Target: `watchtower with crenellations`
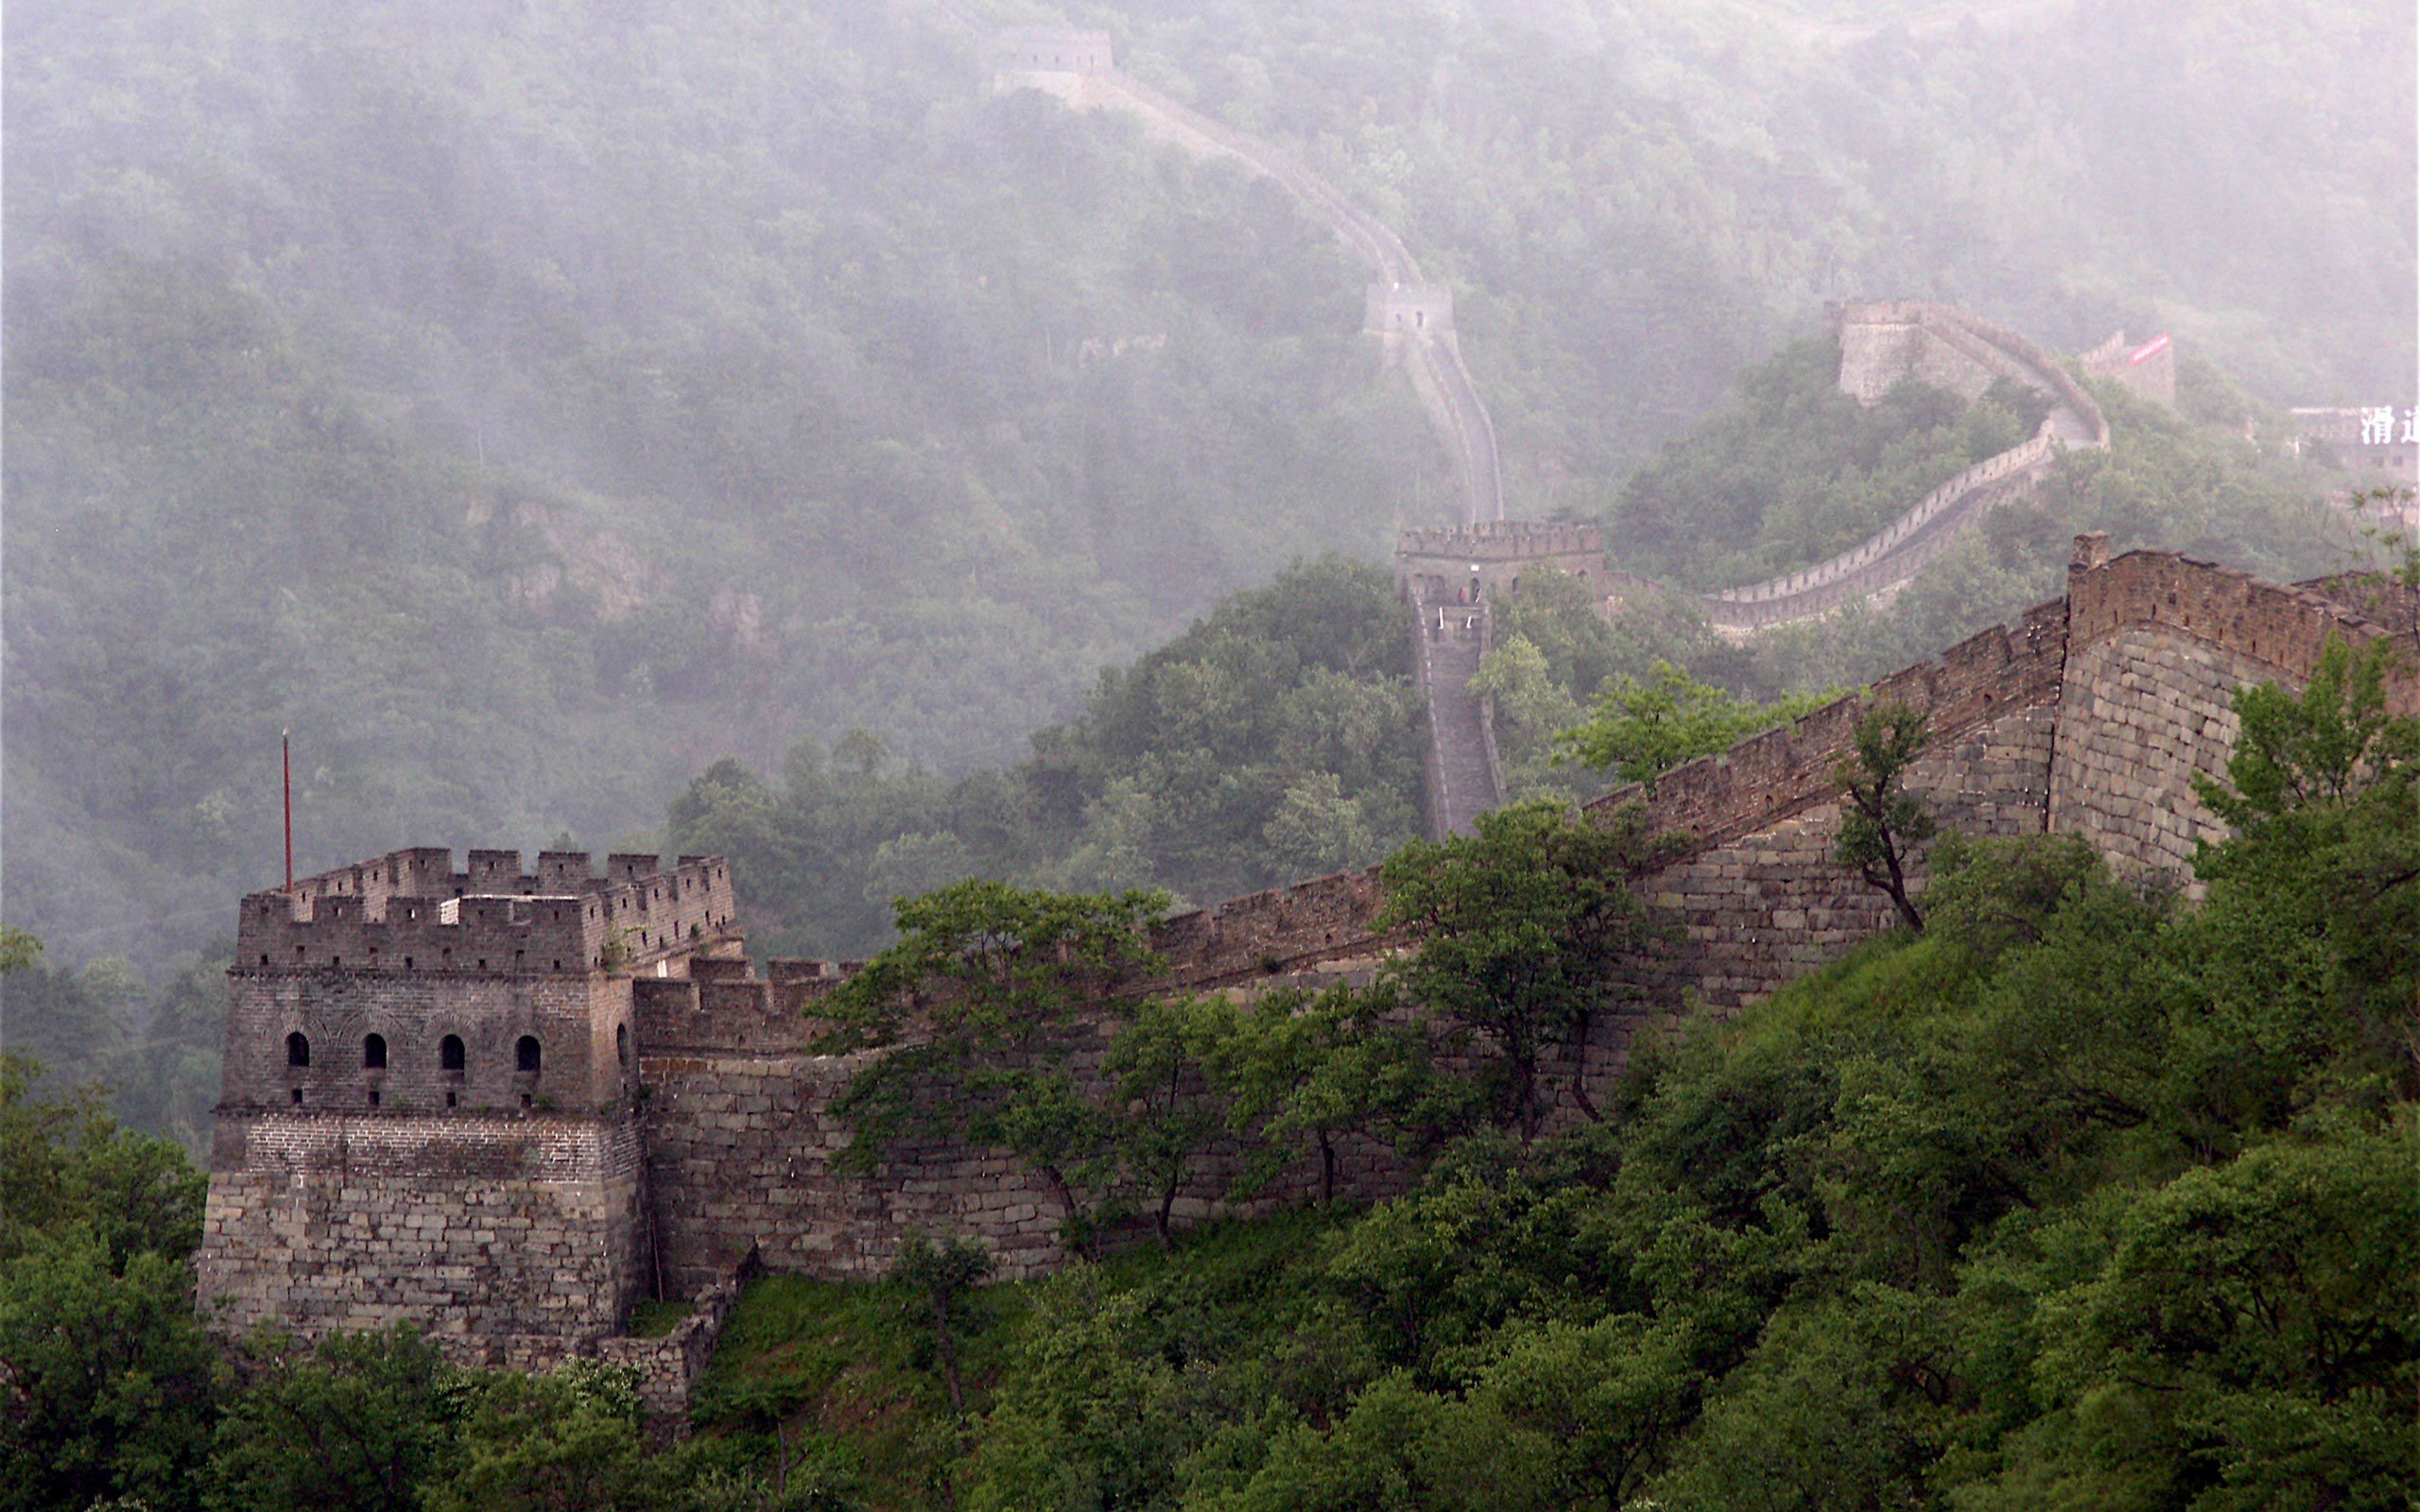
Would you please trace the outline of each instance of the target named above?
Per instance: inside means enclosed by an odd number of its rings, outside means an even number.
[[[597,876],[585,853],[545,852],[525,872],[519,851],[473,850],[458,872],[446,849],[411,849],[249,896],[241,905],[199,1282],[202,1306],[231,1331],[266,1323],[306,1335],[411,1319],[474,1357],[544,1356],[616,1332],[648,1287],[652,1262],[639,1105],[634,983],[687,975],[692,963],[741,946],[728,866],[721,859],[615,854]]]

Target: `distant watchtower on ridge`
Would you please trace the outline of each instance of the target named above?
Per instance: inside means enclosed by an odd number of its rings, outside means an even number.
[[[268,1323],[305,1336],[411,1319],[471,1357],[544,1360],[617,1331],[648,1285],[651,1263],[633,1009],[635,979],[687,976],[693,960],[735,953],[741,943],[728,865],[719,859],[614,854],[600,877],[581,852],[544,852],[527,873],[516,850],[473,850],[459,872],[446,849],[408,849],[246,898],[241,904],[198,1289],[204,1312],[230,1332]]]
[[[1086,80],[1116,72],[1111,34],[1098,30],[1044,27],[1010,27],[994,34],[986,47],[994,92],[1002,94],[1024,88],[1039,89],[1082,110],[1090,105]]]

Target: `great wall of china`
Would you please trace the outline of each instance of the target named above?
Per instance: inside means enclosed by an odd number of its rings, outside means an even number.
[[[655,1411],[678,1417],[745,1266],[840,1279],[880,1275],[908,1228],[976,1237],[1016,1277],[1059,1264],[1059,1202],[1047,1183],[1002,1152],[928,1144],[896,1148],[870,1177],[842,1166],[849,1131],[833,1104],[863,1060],[816,1054],[816,1005],[851,970],[822,962],[748,962],[727,866],[713,857],[615,856],[595,876],[585,856],[475,850],[458,872],[443,850],[397,852],[242,901],[199,1271],[200,1303],[222,1331],[273,1324],[302,1336],[411,1320],[462,1356],[532,1366],[593,1355],[637,1368]],[[1609,1090],[1635,1040],[1692,1007],[1731,1013],[1894,922],[1887,902],[1830,858],[1840,806],[1832,773],[1868,700],[1903,701],[1928,713],[1931,740],[1909,784],[1945,823],[1971,834],[2083,836],[2123,876],[2160,886],[2185,882],[2197,841],[2221,833],[2192,783],[2223,771],[2237,730],[2232,693],[2254,680],[2303,684],[2331,634],[2360,643],[2393,632],[2363,615],[2360,580],[2287,588],[2163,552],[2108,558],[2105,537],[2080,538],[2066,594],[1824,710],[1668,773],[1644,800],[1649,823],[1683,847],[1638,884],[1667,939],[1548,1082]],[[1167,919],[1153,933],[1173,990],[1240,994],[1367,977],[1401,941],[1373,933],[1381,897],[1375,873],[1351,871]],[[1392,1191],[1402,1172],[1376,1145],[1346,1150],[1340,1189],[1364,1198]],[[1176,1206],[1181,1222],[1224,1211],[1232,1154],[1214,1151]],[[631,1309],[648,1297],[694,1304],[670,1334],[630,1336]],[[2394,712],[2420,713],[2420,679],[2403,670],[2389,687]],[[1301,1196],[1315,1174],[1298,1169],[1265,1202]],[[1640,795],[1629,791],[1591,805],[1599,819]]]
[[[910,1228],[978,1239],[1014,1278],[1062,1263],[1059,1199],[1036,1175],[999,1151],[931,1144],[896,1147],[870,1177],[843,1168],[850,1130],[832,1108],[864,1059],[818,1055],[816,1005],[852,969],[816,961],[748,962],[728,866],[715,857],[613,855],[598,875],[583,854],[496,852],[410,849],[242,900],[199,1276],[199,1305],[221,1332],[272,1324],[303,1337],[409,1320],[462,1357],[534,1366],[593,1356],[633,1367],[651,1412],[678,1418],[745,1272],[754,1266],[842,1280],[880,1275]],[[1643,799],[1650,826],[1684,842],[1639,887],[1667,940],[1549,1080],[1606,1091],[1637,1039],[1696,1007],[1732,1013],[1894,922],[1888,903],[1830,858],[1841,813],[1832,773],[1867,700],[1903,701],[1927,713],[1931,740],[1909,784],[1947,824],[1972,834],[2078,834],[2124,876],[2162,886],[2185,881],[2197,841],[2219,833],[2192,782],[2222,771],[2236,733],[2231,694],[2253,680],[2305,681],[2331,634],[2360,642],[2391,633],[2363,615],[2360,582],[2288,588],[2161,552],[2109,558],[2105,538],[2079,537],[2066,594],[1813,714],[1674,770]],[[1488,710],[1466,684],[1492,639],[1492,605],[1543,565],[1585,577],[1608,598],[1653,588],[1607,572],[1597,527],[1503,521],[1491,429],[1459,360],[1448,304],[1394,239],[1288,158],[1246,158],[1281,180],[1381,271],[1369,320],[1403,357],[1465,481],[1459,524],[1404,533],[1396,560],[1431,713],[1432,825],[1464,830],[1500,787]],[[1823,565],[1700,600],[1717,624],[1751,630],[1887,591],[2065,446],[2106,444],[2106,421],[2054,358],[1971,316],[1938,305],[1890,304],[1841,311],[1844,387],[1876,393],[1910,372],[1970,393],[2003,376],[2049,391],[2054,404],[2040,435],[1939,489],[1874,540]],[[1166,919],[1153,931],[1171,990],[1243,995],[1366,977],[1404,942],[1373,933],[1382,899],[1374,871],[1310,880]],[[1111,74],[1104,42],[1070,101],[1144,111],[1231,156],[1254,146]],[[1225,1211],[1233,1152],[1214,1151],[1176,1206],[1180,1222]],[[1347,1150],[1341,1190],[1363,1198],[1393,1191],[1403,1173],[1382,1148]],[[627,1332],[634,1306],[648,1297],[691,1304],[667,1334]],[[2420,678],[2396,674],[2392,707],[2420,713]],[[1262,1201],[1301,1196],[1313,1175],[1298,1169]],[[1590,806],[1598,820],[1642,796],[1634,790]]]
[[[2029,490],[2067,449],[2105,448],[2110,435],[2102,410],[2058,359],[2014,332],[1947,304],[1895,301],[1846,304],[1828,312],[1842,347],[1841,387],[1870,405],[1903,378],[1914,377],[1973,399],[2002,378],[2033,389],[2049,401],[2036,436],[1948,479],[1872,537],[1830,559],[1754,584],[1708,593],[1688,592],[1601,567],[1591,575],[1608,614],[1636,596],[1678,597],[1720,633],[1736,638],[1827,615],[1853,602],[1884,603],[1988,510]],[[987,33],[959,6],[942,5],[942,13],[985,39],[994,89],[1043,91],[1079,112],[1116,111],[1137,120],[1150,136],[1202,159],[1222,159],[1281,185],[1370,270],[1364,330],[1382,338],[1389,362],[1404,369],[1453,469],[1462,534],[1501,544],[1530,528],[1507,520],[1495,428],[1462,359],[1449,289],[1428,281],[1399,236],[1285,149],[1219,124],[1119,70],[1113,40],[1106,32],[1032,26]],[[1421,596],[1440,576],[1422,568],[1399,571],[1417,628],[1414,660],[1429,716],[1427,814],[1431,833],[1468,833],[1472,820],[1502,797],[1491,707],[1467,685],[1492,641],[1492,610],[1458,590],[1443,597]],[[1418,531],[1423,558],[1454,554],[1452,543]]]

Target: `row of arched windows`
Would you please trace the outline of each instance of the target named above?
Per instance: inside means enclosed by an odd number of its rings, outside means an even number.
[[[466,1046],[458,1035],[448,1034],[439,1041],[440,1071],[458,1074],[466,1070]],[[534,1036],[524,1035],[515,1043],[515,1070],[521,1074],[535,1074],[541,1070],[542,1053],[540,1042]],[[366,1070],[385,1070],[389,1063],[388,1044],[383,1035],[369,1034],[362,1042],[362,1068]],[[286,1035],[286,1065],[296,1070],[311,1066],[311,1048],[308,1037],[298,1031]]]

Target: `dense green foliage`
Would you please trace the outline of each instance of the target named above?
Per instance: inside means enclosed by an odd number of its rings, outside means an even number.
[[[1552,1094],[1538,1084],[1546,1057],[1563,1051],[1570,1064],[1572,1094],[1592,1118],[1597,1116],[1578,1073],[1594,1020],[1627,1006],[1613,987],[1617,967],[1637,957],[1654,932],[1645,907],[1628,885],[1660,859],[1664,850],[1625,810],[1603,827],[1572,817],[1560,804],[1544,800],[1481,814],[1472,835],[1408,845],[1380,868],[1387,902],[1375,923],[1379,931],[1408,930],[1422,944],[1380,972],[1385,988],[1484,1044],[1478,1087],[1495,1125],[1532,1139],[1551,1108]]]
[[[200,955],[169,963],[162,987],[148,988],[122,957],[103,956],[74,970],[47,963],[30,936],[9,931],[23,945],[14,964],[0,975],[0,1043],[43,1070],[45,1087],[104,1087],[115,1114],[132,1126],[169,1136],[195,1152],[205,1148],[220,1081],[219,1053],[225,1012],[225,972],[233,947],[222,941]]]
[[[1561,731],[1555,739],[1562,754],[1585,765],[1609,770],[1626,782],[1652,786],[1659,776],[1689,760],[1725,750],[1746,737],[1805,715],[1826,701],[1830,693],[1800,695],[1765,707],[1741,700],[1723,688],[1699,682],[1672,662],[1659,661],[1651,667],[1648,682],[1626,675],[1605,685],[1592,703],[1586,719]]]
[[[888,1048],[860,1070],[833,1108],[855,1130],[845,1163],[870,1175],[892,1143],[905,1138],[1005,1150],[1044,1178],[1058,1201],[1061,1235],[1084,1249],[1103,1216],[1100,1200],[1158,1168],[1147,1158],[1136,1171],[1137,1135],[1163,1120],[1132,1121],[1123,1073],[1141,1069],[1132,1059],[1163,1016],[1191,1011],[1191,1004],[1148,1005],[1143,1000],[1166,967],[1150,952],[1146,928],[1165,908],[1165,897],[1146,892],[1090,896],[1043,893],[973,879],[898,904],[899,938],[824,1000],[830,1027],[817,1048],[827,1055]],[[1106,1088],[1073,1063],[1098,1023],[1124,1027],[1111,1052]]]
[[[853,734],[828,755],[809,742],[790,750],[779,790],[735,762],[717,763],[672,803],[668,834],[678,850],[729,855],[753,939],[775,954],[855,955],[886,939],[892,902],[972,875],[1082,892],[1160,886],[1202,903],[1304,876],[1371,864],[1417,831],[1421,729],[1406,665],[1408,628],[1387,578],[1374,568],[1325,558],[1283,571],[1269,587],[1233,596],[1184,633],[1129,667],[1104,671],[1080,719],[1035,733],[1031,759],[1005,770],[984,768],[953,782],[919,765],[895,769],[872,737]]]
[[[951,1492],[958,1506],[1264,1508],[1773,1507],[2399,1507],[2420,1469],[2413,1393],[2420,1388],[2420,1065],[2411,1055],[2411,1005],[2420,989],[2420,825],[2411,803],[2420,726],[2384,715],[2376,660],[2335,648],[2306,697],[2246,690],[2243,748],[2211,796],[2241,827],[2201,859],[2207,902],[2191,908],[2121,885],[2073,838],[1939,844],[1924,932],[1879,940],[1748,1012],[1640,1050],[1613,1117],[1523,1140],[1518,1119],[1443,1146],[1407,1195],[1365,1211],[1207,1231],[1165,1258],[1136,1253],[998,1294]],[[737,1335],[716,1369],[735,1394],[810,1340],[854,1339],[869,1369],[799,1383],[795,1418],[826,1456],[848,1458],[871,1400],[886,1443],[939,1396],[901,1351],[902,1327],[852,1325],[846,1289],[828,1289],[806,1314]],[[875,1485],[881,1504],[940,1504],[929,1472]]]

